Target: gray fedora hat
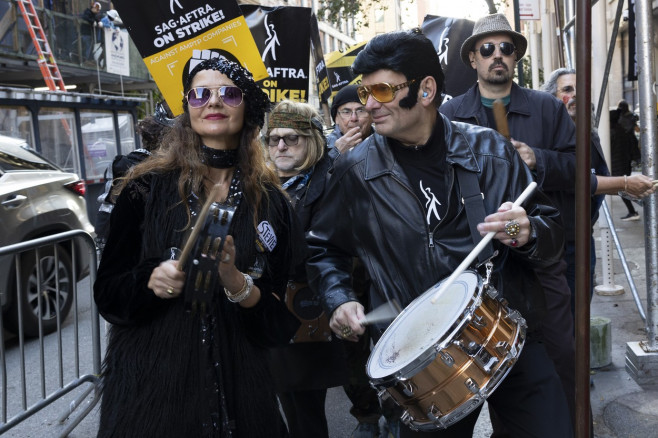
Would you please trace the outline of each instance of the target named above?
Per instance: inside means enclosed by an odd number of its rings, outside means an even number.
[[[522,34],[517,32],[512,29],[505,15],[501,14],[492,14],[481,18],[475,23],[472,35],[465,40],[461,48],[461,59],[468,67],[470,64],[469,52],[473,51],[475,42],[480,39],[488,35],[499,34],[503,33],[510,36],[516,48],[517,60],[520,60],[525,54],[527,47],[527,40]]]

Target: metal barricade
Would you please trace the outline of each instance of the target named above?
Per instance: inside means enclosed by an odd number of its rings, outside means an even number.
[[[70,397],[75,397],[57,419],[57,424],[62,426],[48,436],[66,437],[93,409],[100,397],[101,345],[99,315],[93,299],[93,285],[96,279],[97,257],[93,238],[83,230],[74,230],[40,238],[0,248],[0,256],[13,256],[16,270],[16,280],[21,278],[21,254],[35,250],[35,257],[39,261],[39,251],[53,251],[56,267],[66,244],[71,248],[72,276],[71,288],[73,295],[69,317],[65,319],[60,314],[59,291],[59,271],[55,268],[57,289],[56,318],[56,331],[44,336],[43,324],[39,317],[39,337],[34,339],[24,339],[21,300],[17,300],[18,310],[18,323],[17,344],[7,348],[8,340],[4,330],[0,329],[0,369],[2,373],[2,401],[0,435],[11,429],[71,392]],[[87,248],[89,258],[89,308],[83,295],[78,296],[79,258],[85,253],[79,254],[80,248]],[[26,361],[26,349],[33,354],[37,350],[39,360]],[[15,300],[23,293],[20,281],[16,281],[16,290],[7,292],[16,293]],[[41,263],[36,263],[37,285],[41,284]],[[80,413],[67,424],[65,423],[78,407],[85,404]],[[37,297],[39,313],[45,304],[40,290]],[[87,342],[91,342],[91,355],[84,347]],[[0,311],[0,328],[5,325]],[[90,326],[82,323],[89,316]],[[85,374],[80,371],[86,367],[90,368]],[[80,315],[88,312],[83,319]],[[17,339],[9,339],[15,344]],[[12,416],[8,420],[8,411]]]

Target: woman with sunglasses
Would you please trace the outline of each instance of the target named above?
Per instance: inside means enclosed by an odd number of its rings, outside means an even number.
[[[221,57],[204,61],[193,69],[185,85],[184,109],[154,155],[134,168],[119,187],[120,192],[111,219],[111,230],[94,287],[96,304],[104,318],[112,324],[103,369],[103,390],[99,437],[187,436],[192,437],[277,437],[286,435],[265,358],[267,348],[288,342],[299,324],[282,302],[291,266],[304,242],[284,193],[279,189],[277,176],[266,165],[257,134],[271,103],[246,69]],[[185,302],[192,278],[185,278],[191,263],[180,266],[167,255],[185,246],[186,238],[209,194],[217,194],[212,200],[235,212],[216,264],[220,284],[207,300],[205,310],[188,311]]]

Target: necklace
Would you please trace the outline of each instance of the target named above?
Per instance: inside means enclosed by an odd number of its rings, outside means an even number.
[[[202,157],[202,162],[207,165],[214,168],[222,169],[234,167],[236,165],[238,157],[238,153],[237,149],[223,150],[225,149],[215,149],[202,145],[200,149]]]

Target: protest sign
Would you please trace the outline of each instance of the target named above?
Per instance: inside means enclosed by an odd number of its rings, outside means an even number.
[[[310,27],[311,9],[303,7],[263,7],[255,5],[241,5],[240,7],[260,53],[262,61],[270,77],[259,81],[261,88],[268,94],[271,101],[276,102],[286,99],[303,102],[308,102],[309,76],[310,39]]]
[[[328,72],[332,96],[334,96],[339,90],[348,85],[360,83],[361,75],[355,76],[351,70],[351,66],[359,52],[365,47],[367,40],[348,47],[343,50],[335,51],[325,55],[325,60]]]
[[[475,70],[462,62],[460,55],[461,46],[466,39],[472,35],[474,23],[469,20],[427,15],[422,23],[422,31],[433,43],[437,51],[445,77],[444,89],[447,99],[462,94],[477,81],[477,74]]]
[[[168,2],[151,0],[114,0],[114,4],[140,54],[174,115],[182,114],[183,87],[189,73],[197,64],[205,59],[221,56],[239,63],[250,71],[257,81],[266,78],[268,74],[261,59],[260,54],[238,5],[235,0],[224,0],[208,3],[202,0],[169,0]]]

